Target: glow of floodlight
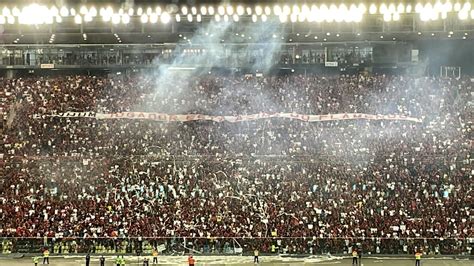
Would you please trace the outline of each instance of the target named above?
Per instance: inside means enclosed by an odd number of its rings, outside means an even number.
[[[8,24],[14,24],[15,22],[15,18],[12,16],[8,16],[7,19]]]
[[[196,15],[197,14],[197,10],[196,7],[193,6],[191,9],[191,13],[192,15]]]
[[[400,3],[397,7],[396,11],[398,12],[396,13],[404,13],[405,11],[405,7],[403,3]]]
[[[213,6],[209,6],[208,11],[209,15],[212,15],[210,16],[214,15],[215,11]]]
[[[386,4],[384,3],[382,3],[380,7],[380,13],[384,14],[387,13],[388,13],[388,9]]]
[[[472,19],[474,19],[474,9],[470,11],[471,20]]]
[[[260,16],[263,12],[263,10],[261,6],[257,5],[255,8],[255,11],[256,15]]]
[[[63,21],[61,16],[56,16],[56,23],[62,23],[62,21]]]
[[[395,21],[399,21],[400,19],[400,14],[398,13],[394,13],[393,16],[393,20]]]
[[[157,15],[161,15],[162,14],[162,10],[160,6],[158,6],[155,8],[155,12]]]
[[[139,7],[137,10],[137,14],[138,16],[142,16],[143,14],[143,8]]]
[[[20,10],[16,7],[15,6],[12,10],[12,12],[13,16],[17,16],[17,18],[20,14]],[[56,10],[57,12],[57,9]]]
[[[130,16],[128,14],[124,14],[122,17],[122,23],[124,24],[128,24],[130,21]]]
[[[436,12],[438,11],[432,9],[430,13],[429,14],[431,20],[434,21],[438,20],[439,18],[439,12]]]
[[[129,8],[128,12],[127,12],[129,16],[133,16],[134,14],[134,9],[133,8]]]
[[[273,9],[273,11],[276,16],[280,16],[282,12],[282,10],[280,6],[281,5],[275,5]]]
[[[202,15],[206,15],[207,13],[207,8],[204,6],[203,5],[200,9],[201,16]]]
[[[390,13],[386,12],[385,14],[384,12],[383,19],[385,22],[390,22],[392,19],[392,17]]]
[[[119,14],[113,14],[112,17],[112,23],[115,24],[119,24],[121,20],[121,18]]]
[[[193,17],[192,14],[188,14],[187,17],[188,22],[192,22],[193,21]]]
[[[89,11],[89,15],[93,17],[96,17],[98,12],[97,13],[97,9],[95,7],[91,7]]]
[[[270,16],[271,14],[271,8],[268,6],[267,5],[264,9],[264,12],[266,16]]]
[[[93,19],[91,15],[89,14],[85,14],[84,17],[84,22],[91,22]]]
[[[449,2],[446,2],[443,6],[443,11],[446,12],[451,12],[453,11],[453,7],[452,3],[448,1]]]
[[[147,24],[149,17],[148,19],[148,15],[144,14],[142,14],[140,18],[141,23],[145,24],[146,22]],[[178,14],[177,16],[179,16]]]
[[[297,15],[293,13],[293,14],[290,15],[290,21],[293,23],[297,22],[298,16]]]
[[[181,13],[186,16],[188,14],[188,10],[186,6],[183,6],[181,9]]]
[[[151,7],[148,7],[146,11],[146,14],[150,16],[153,12]]]
[[[389,3],[388,10],[390,13],[394,13],[396,11],[396,7],[394,3],[391,3],[390,5]]]
[[[76,10],[73,8],[70,9],[70,14],[71,16],[75,16],[76,14]]]
[[[175,16],[175,20],[176,22],[180,22],[181,21],[181,17],[180,14],[176,14]]]
[[[59,14],[63,17],[65,17],[69,15],[69,11],[68,8],[67,8],[63,6],[64,7],[61,7]]]
[[[122,8],[120,8],[118,13],[120,14],[118,15],[123,15],[124,13],[124,9]]]
[[[363,14],[367,12],[367,8],[365,4],[364,3],[360,3],[358,6],[359,11]]]
[[[257,15],[253,14],[255,15],[252,15],[252,22],[255,22],[253,23],[257,22],[257,18],[258,20]]]
[[[411,13],[412,11],[412,5],[410,4],[408,4],[405,9],[406,13]]]
[[[197,22],[201,22],[202,21],[202,17],[201,14],[197,14],[196,17]]]
[[[283,14],[282,13],[279,17],[280,22],[282,23],[286,23],[288,19],[287,15]]]
[[[165,24],[169,23],[171,18],[168,12],[163,12],[161,16],[161,21],[164,25]]]
[[[223,16],[225,14],[225,10],[224,6],[220,5],[217,10],[219,15]]]
[[[369,8],[369,13],[372,14],[376,14],[377,12],[377,7],[376,5],[372,3]]]
[[[219,14],[216,14],[215,16],[215,20],[216,22],[220,22],[221,18]]]
[[[2,25],[6,23],[6,20],[4,16],[2,15],[0,15],[0,25]]]
[[[115,13],[114,12],[113,8],[109,6],[109,7],[106,8],[106,13],[109,17],[113,17],[111,16]]]
[[[472,7],[470,2],[466,2],[463,6],[463,8],[461,9],[465,10],[469,12],[471,10],[471,6]]]
[[[82,18],[78,13],[74,18],[74,22],[77,24],[81,24],[82,22]]]
[[[4,7],[2,10],[2,12],[3,16],[7,16],[6,17],[11,15],[11,11],[10,10],[8,7]]]
[[[458,14],[458,18],[461,20],[467,20],[469,16],[469,15],[468,11],[464,10],[461,10]]]
[[[230,16],[233,15],[234,11],[234,10],[233,6],[229,5],[230,6],[227,6],[226,10],[228,15]]]
[[[421,3],[417,3],[415,6],[415,12],[417,13],[421,13],[423,9],[423,5]]]
[[[88,13],[88,10],[86,6],[81,6],[79,12],[79,13],[83,15]]]
[[[239,15],[235,14],[233,16],[233,20],[234,22],[238,22],[240,18],[239,19]]]
[[[461,9],[461,4],[458,2],[454,4],[454,11],[459,12]]]
[[[158,22],[158,15],[156,13],[152,13],[149,17],[149,19],[150,23],[154,24]]]
[[[246,10],[247,15],[250,15],[248,16],[252,15],[252,8],[251,7],[247,7]]]
[[[223,17],[225,22],[228,22],[229,20],[229,19],[228,15],[224,15]]]
[[[245,10],[243,6],[242,5],[238,5],[236,9],[236,12],[238,16],[242,16],[245,12]]]
[[[266,22],[267,20],[267,15],[263,14],[262,14],[261,18],[262,22]]]

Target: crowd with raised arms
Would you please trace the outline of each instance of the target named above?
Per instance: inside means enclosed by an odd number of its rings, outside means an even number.
[[[196,247],[215,237],[250,239],[262,246],[278,245],[282,249],[303,252],[325,249],[340,251],[354,242],[372,239],[365,249],[372,251],[403,250],[409,239],[423,239],[422,244],[440,252],[470,252],[467,239],[474,237],[472,214],[473,195],[471,158],[472,142],[472,80],[380,75],[303,76],[299,75],[265,77],[197,75],[170,74],[165,77],[152,75],[115,78],[81,76],[5,79],[0,81],[7,97],[6,119],[3,132],[5,175],[0,184],[0,237],[98,238],[103,237],[185,237],[196,240]],[[64,112],[87,112],[104,113],[137,111],[176,114],[239,115],[259,113],[335,114],[340,113],[397,114],[418,118],[422,121],[371,121],[363,120],[312,122],[278,118],[232,123],[207,121],[169,122],[123,119],[105,120],[48,116]]]

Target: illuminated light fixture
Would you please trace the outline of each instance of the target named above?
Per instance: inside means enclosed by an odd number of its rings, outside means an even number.
[[[158,22],[158,15],[155,13],[153,13],[151,14],[149,19],[150,23],[154,24]]]
[[[129,8],[128,13],[129,16],[133,16],[134,14],[134,9],[133,8]]]
[[[76,15],[74,18],[74,22],[77,24],[81,24],[82,22],[82,17],[80,15]]]
[[[88,10],[86,6],[82,6],[80,9],[79,13],[83,15],[87,14],[88,12]]]
[[[280,22],[282,23],[286,23],[288,20],[288,19],[287,15],[281,14],[279,17]]]
[[[70,9],[70,14],[71,16],[75,16],[76,14],[76,10],[73,8]]]
[[[253,23],[257,22],[257,15],[253,14],[255,15],[252,15],[252,22],[255,22]]]
[[[266,22],[267,20],[267,15],[263,14],[261,17],[262,22]]]
[[[454,4],[454,11],[459,12],[461,9],[461,4],[458,2]]]
[[[467,36],[468,34],[469,33],[465,32],[464,35]]]
[[[390,22],[392,20],[392,16],[391,14],[387,12],[388,13],[384,13],[383,18],[384,21],[386,22]]]
[[[214,15],[215,11],[213,6],[209,6],[208,11],[209,15],[212,15],[210,16]]]
[[[128,24],[130,21],[130,16],[128,14],[124,14],[122,17],[122,23],[124,24]]]
[[[462,37],[463,41],[464,40],[468,38],[465,36]]]
[[[397,12],[400,13],[404,13],[405,11],[405,7],[403,3],[400,3],[397,7]]]
[[[451,38],[453,36],[449,35],[448,34],[448,38]]]
[[[92,7],[89,11],[89,15],[93,17],[96,17],[98,13],[96,8],[94,7]]]
[[[300,9],[298,5],[294,5],[293,8],[292,12],[295,14],[299,14],[300,13]]]
[[[83,39],[84,41],[87,40],[87,34],[85,33],[83,33],[82,37],[83,35]]]
[[[249,16],[252,15],[252,8],[248,7],[246,9],[247,16],[248,14]]]
[[[142,14],[140,18],[141,23],[147,23],[149,19],[148,16],[149,15],[143,14]],[[179,16],[178,14],[177,16]]]
[[[360,3],[358,6],[359,11],[363,14],[367,12],[367,9],[365,5],[366,4]]]
[[[448,12],[452,12],[453,10],[453,6],[451,2],[449,1],[445,3],[443,7],[443,10],[441,11]]]
[[[388,10],[390,13],[394,13],[396,10],[395,4],[391,3],[390,5],[389,3]]]
[[[188,10],[186,6],[183,6],[181,9],[181,11],[183,15],[187,15],[188,14]]]
[[[280,6],[281,5],[276,5],[273,7],[273,11],[276,16],[280,16],[282,14],[282,10]]]
[[[200,9],[201,16],[202,15],[206,15],[207,13],[207,8],[204,6],[203,5]]]
[[[50,11],[49,11],[52,16],[57,16],[59,15],[59,11],[57,7],[56,6],[52,6],[54,7],[51,7]],[[16,9],[17,11],[18,9],[18,15],[16,16],[18,16],[20,12],[18,8],[15,7],[13,11],[14,14]]]
[[[3,16],[7,16],[6,17],[11,15],[11,11],[10,10],[8,7],[4,7],[2,10],[2,12]]]
[[[329,36],[332,34],[329,32],[327,32],[326,35]]]
[[[264,11],[265,15],[270,16],[271,14],[271,8],[268,6],[267,5],[264,9]]]
[[[105,16],[102,16],[103,21],[105,22],[109,22],[111,19],[111,15],[107,14],[103,15]]]
[[[121,20],[121,16],[118,14],[113,14],[112,17],[112,23],[115,24],[119,24]]]
[[[441,15],[441,17],[443,20],[447,18],[447,13],[446,12],[442,12]]]
[[[392,40],[395,41],[396,39],[397,38],[393,37]]]
[[[228,6],[227,6],[226,10],[228,15],[230,16],[233,15],[234,11],[234,8],[230,5]]]
[[[171,18],[169,14],[170,13],[164,12],[163,12],[161,16],[161,21],[164,25],[165,24],[169,23]]]
[[[198,14],[197,13],[197,8],[196,7],[192,7],[191,9],[191,13],[194,15]]]
[[[384,37],[385,36],[381,35],[380,38],[383,39]]]
[[[202,21],[202,17],[201,14],[197,14],[196,18],[197,22],[201,22]]]
[[[152,8],[150,7],[148,7],[146,11],[146,14],[150,16],[152,13]]]
[[[180,22],[181,20],[181,16],[178,14],[176,14],[175,17],[176,22]]]
[[[375,4],[371,4],[369,8],[369,13],[372,14],[376,14],[377,12],[377,6]]]
[[[86,14],[84,17],[84,22],[90,22],[94,19],[93,18],[90,14]]]
[[[431,36],[435,36],[435,33],[431,33]]]
[[[187,17],[188,22],[192,22],[193,21],[193,17],[192,14],[188,14]]]
[[[218,6],[218,14],[222,16],[225,14],[225,10],[224,6],[220,5],[222,6]]]
[[[63,17],[65,17],[69,15],[69,11],[68,8],[64,7],[61,7],[59,14]]]
[[[289,15],[291,13],[291,9],[288,5],[284,5],[282,9],[282,13],[286,15]]]
[[[255,12],[259,17],[263,12],[263,10],[261,6],[257,5],[255,8]]]
[[[419,32],[418,31],[418,35],[421,35],[423,33]]]
[[[393,16],[393,20],[395,21],[399,21],[400,19],[400,14],[398,13],[394,13]]]
[[[461,9],[468,11],[470,11],[472,6],[471,7],[471,3],[470,2],[466,2],[463,6],[463,8]]]
[[[125,14],[124,13],[124,9],[122,8],[120,8],[118,13],[121,15]]]
[[[338,33],[337,32],[336,37],[340,37],[340,34]]]
[[[12,16],[8,16],[7,19],[8,24],[14,24],[15,22],[15,18]]]
[[[234,22],[238,22],[239,20],[239,15],[235,14],[233,16],[233,20]]]
[[[473,10],[472,9],[470,13],[471,19],[474,19],[474,9]]]
[[[137,14],[138,16],[142,16],[143,14],[143,8],[139,7],[137,10]]]
[[[415,12],[418,13],[422,12],[423,8],[423,5],[421,3],[417,3],[415,7]]]
[[[237,15],[242,16],[245,12],[245,10],[243,6],[242,5],[238,5],[236,9],[236,11]]]
[[[225,22],[228,22],[229,20],[229,19],[228,15],[224,15],[224,17],[223,17]]]
[[[406,13],[411,13],[412,11],[412,5],[410,4],[408,4],[405,9]]]
[[[469,16],[469,15],[468,11],[464,10],[461,10],[458,14],[458,18],[461,20],[467,20]]]
[[[216,14],[215,16],[215,20],[216,22],[220,22],[221,18],[219,14]]]
[[[297,15],[293,13],[293,14],[290,15],[290,21],[293,23],[297,22],[298,16]]]
[[[388,13],[388,9],[386,4],[384,3],[382,3],[380,7],[380,13],[384,14],[387,13]]]
[[[319,36],[314,36],[314,40],[315,38],[317,41],[318,37]]]

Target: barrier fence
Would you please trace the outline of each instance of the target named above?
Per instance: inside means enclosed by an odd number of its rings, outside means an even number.
[[[251,254],[256,248],[263,254],[311,254],[315,255],[334,254],[350,254],[355,247],[364,254],[405,255],[413,254],[416,250],[420,250],[429,255],[443,255],[466,256],[474,255],[473,249],[474,245],[474,238],[451,238],[447,239],[439,238],[319,238],[315,237],[252,237],[242,238],[220,237],[153,237],[101,238],[52,238],[48,237],[36,238],[11,238],[5,237],[0,239],[1,250],[2,254],[19,253],[39,253],[47,249],[53,254],[69,254],[82,253],[105,254],[135,254],[139,253],[143,255],[151,254],[155,248],[162,254],[169,255],[192,253],[209,255],[216,254],[224,255],[229,254]]]

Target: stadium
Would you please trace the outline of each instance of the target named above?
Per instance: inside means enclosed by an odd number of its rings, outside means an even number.
[[[474,2],[463,0],[349,0],[303,1],[93,0],[0,1],[0,96],[2,148],[0,154],[0,265],[255,265],[433,265],[471,265],[474,257],[473,164]]]

